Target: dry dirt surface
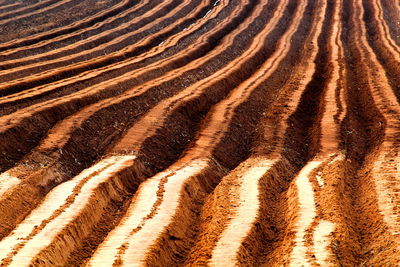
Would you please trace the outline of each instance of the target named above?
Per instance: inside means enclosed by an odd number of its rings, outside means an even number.
[[[386,266],[400,266],[400,0],[180,0],[0,0],[0,266]]]

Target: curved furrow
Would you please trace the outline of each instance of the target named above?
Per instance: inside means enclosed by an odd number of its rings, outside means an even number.
[[[266,256],[266,265],[275,263],[293,266],[306,266],[317,265],[318,261],[323,262],[322,267],[329,264],[328,257],[333,252],[329,250],[330,240],[326,236],[332,233],[334,224],[327,220],[323,220],[322,210],[316,209],[320,205],[316,202],[315,193],[316,189],[311,180],[316,169],[321,166],[324,160],[331,155],[327,154],[337,149],[337,142],[335,130],[328,122],[333,123],[337,104],[330,97],[335,95],[337,78],[331,75],[332,60],[331,34],[335,25],[335,9],[335,1],[329,1],[317,28],[318,35],[310,43],[319,46],[312,51],[311,56],[307,60],[309,66],[303,71],[307,73],[305,79],[301,82],[303,90],[301,97],[291,98],[291,101],[297,100],[297,105],[293,111],[286,119],[285,138],[282,142],[281,158],[261,180],[259,185],[264,191],[269,190],[273,192],[263,192],[260,198],[277,207],[261,206],[258,222],[267,221],[270,225],[265,226],[265,234],[273,239],[275,233],[275,240],[270,241],[272,248]],[[328,226],[325,233],[320,231],[320,226]],[[273,216],[264,216],[265,212],[271,212]],[[318,246],[314,246],[317,241],[322,243]],[[261,231],[255,227],[254,232]],[[252,240],[250,235],[248,242]]]
[[[313,249],[308,251],[315,260],[313,263],[322,266],[335,265],[340,264],[336,255],[337,251],[334,246],[337,242],[336,235],[346,235],[341,232],[341,224],[346,225],[346,218],[345,213],[342,213],[339,208],[341,195],[336,186],[341,183],[343,176],[343,166],[345,159],[342,148],[340,132],[340,126],[347,112],[347,107],[344,94],[344,90],[346,86],[345,79],[345,70],[343,67],[343,47],[340,40],[341,31],[340,14],[340,3],[336,3],[330,40],[330,61],[332,64],[332,73],[329,82],[327,86],[324,100],[325,108],[320,124],[321,130],[321,134],[320,145],[321,149],[315,157],[316,159],[320,158],[320,162],[314,160],[317,167],[312,171],[313,175],[304,181],[307,189],[316,203],[318,203],[317,209],[311,208],[316,211],[316,215],[313,219],[317,223],[311,223],[312,236],[308,235],[308,243]],[[301,186],[296,189],[300,200]],[[316,193],[310,192],[310,188]],[[332,129],[332,125],[337,126]]]
[[[259,259],[254,255],[256,247],[263,247],[258,244],[254,244],[254,238],[250,243],[245,243],[245,239],[249,237],[257,224],[261,206],[260,199],[260,188],[259,183],[265,177],[277,175],[289,167],[284,163],[282,164],[279,156],[282,152],[283,140],[274,143],[275,150],[265,155],[259,154],[251,157],[243,163],[228,176],[223,178],[227,180],[224,186],[231,183],[238,185],[233,189],[226,189],[222,192],[230,191],[228,192],[234,196],[229,196],[230,202],[230,206],[234,206],[233,211],[228,213],[222,222],[225,226],[212,252],[212,257],[209,264],[218,266],[223,265],[229,259],[230,264],[246,264],[250,261],[252,264],[257,265],[264,261]],[[296,71],[299,80],[299,85],[294,92],[282,90],[281,95],[272,107],[269,112],[274,113],[281,108],[282,103],[285,103],[285,115],[279,118],[279,121],[288,121],[292,113],[297,109],[297,105],[301,95],[311,80],[315,69],[314,61],[316,57],[318,50],[314,49],[307,54],[302,62],[300,67]],[[321,5],[322,10],[318,13],[320,17],[315,17],[315,21],[311,43],[316,44],[322,29],[322,24],[326,7]],[[288,127],[288,123],[284,123],[277,131],[282,133],[276,135],[281,137]],[[225,199],[219,202],[218,197],[214,206],[221,205]],[[258,238],[263,240],[263,235],[259,233]],[[219,221],[222,219],[218,217],[214,219]],[[314,64],[314,69],[309,66]],[[278,171],[279,168],[283,168],[283,170]]]
[[[330,222],[319,218],[324,217],[316,207],[314,194],[315,186],[311,186],[309,174],[321,163],[323,159],[330,156],[328,152],[335,150],[338,142],[335,141],[336,145],[331,145],[332,137],[331,130],[324,121],[328,118],[331,122],[343,116],[342,112],[343,106],[342,102],[337,109],[335,104],[327,102],[327,106],[324,113],[319,107],[321,115],[317,115],[322,124],[321,152],[315,155],[311,152],[317,150],[310,145],[311,160],[298,174],[291,184],[288,193],[288,207],[282,206],[277,200],[281,191],[285,192],[297,169],[296,156],[300,149],[290,152],[291,148],[296,143],[305,141],[289,141],[290,146],[282,149],[284,160],[273,160],[271,156],[266,157],[263,153],[257,157],[253,157],[244,167],[250,170],[252,166],[263,166],[258,175],[261,179],[255,183],[249,182],[247,190],[243,194],[249,196],[258,187],[266,191],[261,191],[259,203],[268,203],[261,205],[258,217],[245,241],[244,246],[237,255],[237,259],[243,263],[248,261],[258,249],[263,250],[262,242],[269,239],[268,244],[268,250],[275,247],[275,251],[269,252],[267,258],[267,265],[291,264],[297,266],[324,262],[324,266],[328,264],[327,259],[331,253],[329,248],[331,240],[326,236],[332,233],[334,225]],[[317,57],[317,71],[313,76],[309,66],[305,66],[296,73],[309,72],[308,78],[303,88],[309,91],[316,86],[314,94],[318,93],[321,81],[319,77],[323,77],[329,68],[330,63],[325,61],[324,56],[329,53],[324,46],[328,38],[331,26],[332,14],[327,17],[322,30],[322,34],[319,39],[320,50]],[[298,122],[288,118],[294,116],[282,111],[282,106],[291,108],[293,100],[297,102],[300,96],[285,96],[272,110],[277,114],[287,114],[287,125],[292,127],[285,127],[290,133]],[[325,82],[325,99],[329,99],[335,94],[336,82],[339,78],[333,75],[330,80]],[[298,117],[307,105],[319,105],[318,96],[308,96],[310,103],[305,102],[295,109]],[[275,236],[282,230],[282,239],[276,244]],[[282,116],[270,123],[271,128],[278,121],[283,121]],[[286,217],[288,221],[281,226],[281,217]],[[226,239],[224,244],[227,248],[231,244],[231,240]],[[279,147],[282,141],[273,142],[273,147]],[[330,2],[327,10],[332,11],[334,2]],[[274,209],[278,209],[277,214],[278,218],[273,219]],[[332,162],[336,161],[342,157],[335,157]],[[307,100],[305,90],[303,102]],[[237,180],[241,180],[242,169]],[[232,236],[236,236],[234,230],[232,226]],[[242,216],[242,221],[246,220],[247,216]],[[289,135],[292,140],[296,135]],[[314,59],[318,52],[314,51]],[[318,43],[310,40],[310,43]],[[305,156],[299,156],[301,160]],[[278,206],[277,208],[267,206]],[[338,69],[336,61],[336,71]],[[257,244],[257,240],[262,244]]]
[[[0,28],[3,34],[0,37],[0,44],[23,38],[53,29],[57,27],[61,27],[84,19],[89,16],[92,16],[100,10],[109,8],[113,5],[124,0],[103,0],[99,1],[91,0],[86,0],[84,1],[80,1],[70,2],[67,4],[56,8],[48,12],[41,13],[21,19],[17,21],[4,24],[0,24]],[[0,58],[3,58],[0,52]]]
[[[172,29],[167,28],[167,32],[162,32],[158,35],[146,38],[145,40],[141,41],[139,46],[137,47],[133,45],[119,52],[115,52],[116,56],[115,55],[110,58],[101,58],[97,60],[90,61],[86,61],[82,63],[75,64],[75,68],[71,68],[71,66],[68,66],[60,70],[47,72],[43,77],[29,81],[20,83],[18,82],[11,86],[5,86],[9,88],[3,90],[4,95],[7,91],[10,93],[16,90],[22,90],[22,88],[30,87],[42,84],[46,82],[50,82],[53,80],[58,80],[64,77],[59,77],[60,73],[64,76],[69,77],[80,73],[86,70],[95,68],[99,68],[126,58],[127,56],[131,57],[135,56],[152,47],[155,47],[161,39],[162,41],[163,35],[169,36],[168,35],[176,33],[179,29],[176,27],[172,27]],[[186,18],[181,22],[182,26],[186,23],[188,23],[195,18]],[[55,76],[51,76],[55,73],[59,73]],[[205,6],[202,11],[205,12]],[[196,16],[201,15],[198,12]]]
[[[344,117],[337,108],[345,105],[335,102],[341,99],[336,99],[335,95],[338,89],[340,93],[342,87],[339,82],[344,78],[340,76],[340,49],[341,45],[338,41],[340,37],[340,15],[339,17],[340,8],[338,4],[334,3],[334,12],[330,38],[329,42],[330,50],[330,56],[329,60],[332,67],[331,73],[325,89],[324,108],[319,125],[321,136],[319,142],[319,151],[301,170],[294,180],[298,204],[297,218],[294,222],[295,234],[295,244],[291,253],[290,265],[295,266],[313,264],[317,264],[321,266],[336,265],[338,262],[332,262],[333,258],[333,254],[331,248],[332,241],[331,237],[336,227],[334,221],[328,219],[321,207],[326,208],[323,204],[318,202],[322,194],[327,197],[336,197],[327,190],[323,190],[327,179],[320,173],[324,168],[328,168],[337,161],[344,161],[344,156],[341,150],[340,141],[340,124]],[[319,198],[317,198],[315,192],[317,192]],[[319,170],[319,176],[316,170]]]
[[[107,42],[82,51],[74,51],[74,47],[78,47],[76,42],[70,50],[69,46],[59,49],[57,54],[67,55],[60,58],[38,61],[38,63],[28,64],[14,68],[2,65],[6,70],[0,72],[0,79],[4,82],[4,86],[2,90],[6,91],[10,87],[16,87],[20,84],[27,86],[37,85],[38,81],[43,83],[48,82],[51,77],[57,80],[63,78],[62,74],[68,77],[78,74],[83,71],[88,69],[89,64],[91,68],[103,66],[119,59],[123,59],[128,56],[132,46],[124,44],[128,39],[147,32],[155,33],[161,30],[154,26],[160,27],[160,23],[171,20],[171,17],[178,16],[181,12],[184,15],[192,9],[197,1],[186,0],[175,6],[173,1],[165,1],[154,9],[150,10],[141,16],[129,21],[134,25],[144,23],[150,17],[155,15],[158,11],[163,12],[164,8],[169,10],[163,15],[137,29],[107,40]],[[120,46],[123,44],[119,51],[105,50],[119,44]],[[115,28],[109,32],[109,34],[115,34]],[[32,74],[26,78],[26,73]],[[206,1],[201,1],[203,6]],[[81,42],[88,42],[86,39]],[[54,70],[55,66],[59,69]],[[102,35],[107,33],[103,31]],[[157,39],[156,35],[153,39]]]
[[[364,1],[363,6],[365,11],[363,17],[366,29],[367,39],[371,47],[385,70],[388,81],[393,88],[396,96],[400,100],[400,48],[391,37],[383,18],[381,6],[375,1]]]
[[[144,259],[146,251],[162,232],[167,232],[171,235],[174,230],[169,224],[173,224],[172,219],[166,219],[175,217],[177,213],[181,213],[182,207],[177,206],[183,201],[178,198],[184,198],[184,192],[172,199],[170,195],[182,191],[184,186],[191,182],[195,184],[194,177],[204,173],[219,174],[218,165],[212,162],[212,152],[226,133],[235,111],[239,105],[246,101],[255,89],[276,69],[286,52],[287,42],[293,32],[291,29],[283,38],[275,51],[254,75],[241,84],[231,92],[229,96],[212,108],[208,117],[205,119],[206,123],[200,131],[194,144],[173,167],[147,181],[140,187],[138,195],[139,202],[134,201],[120,225],[114,230],[99,248],[91,261],[89,265],[99,265],[107,260],[111,264],[115,262],[122,262],[129,265],[141,262],[135,257],[139,255]],[[149,195],[151,191],[156,195],[161,183],[163,183],[164,191],[160,204],[156,199],[149,204],[145,204],[147,200],[141,194]],[[151,231],[154,236],[153,241],[148,241],[148,246],[139,249],[136,245],[139,237],[134,235],[149,236]],[[147,219],[150,213],[155,213],[154,209],[159,210],[152,220]],[[135,210],[146,210],[149,212],[139,216]],[[174,207],[172,211],[162,210],[163,206]],[[153,229],[146,224],[157,225],[156,234]],[[302,13],[300,8],[296,13],[298,17]],[[168,192],[169,183],[174,184]],[[159,221],[163,221],[164,228],[160,225]],[[267,27],[271,31],[273,26]],[[162,181],[168,178],[168,182]],[[162,220],[157,216],[163,216]],[[163,247],[161,244],[156,247]],[[136,222],[132,226],[131,222]],[[182,231],[182,225],[179,230]]]
[[[337,192],[341,195],[337,199],[339,211],[344,215],[335,235],[337,240],[334,244],[335,255],[340,262],[347,265],[372,264],[377,263],[381,264],[396,261],[392,253],[396,253],[396,242],[384,222],[384,218],[380,211],[379,199],[383,194],[376,189],[375,181],[381,180],[374,170],[381,149],[388,137],[388,129],[395,127],[389,119],[388,114],[395,116],[396,112],[392,113],[390,102],[397,101],[386,77],[385,71],[368,43],[363,19],[364,13],[362,1],[355,1],[349,2],[343,1],[342,17],[343,25],[342,41],[344,45],[347,79],[347,113],[341,128],[344,149],[346,153],[346,161],[338,163],[338,167],[343,169],[342,175],[350,179],[343,181],[336,174],[331,175],[336,181],[336,188],[332,186],[331,190]]]
[[[59,27],[22,38],[6,42],[0,44],[0,59],[6,59],[8,55],[24,50],[41,47],[50,44],[54,45],[55,41],[60,41],[77,35],[84,34],[86,31],[101,27],[101,26],[116,20],[130,12],[135,5],[142,6],[147,2],[143,1],[139,2],[134,2],[130,0],[124,0],[106,9],[101,10],[91,16],[88,16],[78,22],[74,22],[64,26]]]
[[[36,3],[32,5],[29,5],[18,8],[16,8],[11,11],[7,12],[3,12],[0,17],[0,21],[5,18],[8,18],[13,16],[17,16],[21,14],[23,15],[28,14],[32,10],[37,11],[35,10],[40,9],[41,6],[45,6],[57,1],[51,0],[47,0],[45,1],[39,1]],[[66,1],[71,1],[69,0],[63,0]]]
[[[236,258],[241,243],[252,224],[257,212],[257,205],[254,203],[257,198],[257,182],[253,183],[258,175],[261,175],[269,169],[274,162],[273,160],[262,160],[258,161],[254,158],[250,158],[239,166],[235,171],[223,179],[217,190],[223,190],[225,194],[229,190],[230,205],[238,208],[224,214],[232,220],[223,233],[219,240],[215,240],[212,236],[216,234],[213,223],[207,223],[208,227],[203,227],[208,231],[199,233],[200,238],[191,253],[189,257],[188,263],[202,264],[208,261],[212,265],[234,265],[239,263]],[[294,33],[298,27],[305,9],[306,4],[302,3],[298,8],[289,28],[282,37],[277,46],[274,53],[263,65],[258,72],[262,74],[263,79],[268,79],[271,74],[275,71],[289,51],[289,45]],[[238,185],[233,189],[222,189],[231,183],[225,181],[233,179],[239,174],[241,178],[234,181],[233,184]],[[243,179],[249,186],[241,191],[239,188],[241,183],[240,179]],[[220,199],[218,198],[216,206],[220,205],[226,207],[225,198]],[[242,166],[254,166],[247,170]],[[216,218],[221,224],[221,217]],[[240,204],[236,204],[235,197]],[[231,214],[236,212],[237,217]],[[258,83],[253,86],[258,87]],[[213,250],[209,249],[215,246]],[[213,238],[215,241],[211,242]]]
[[[8,176],[11,171],[11,175],[15,175],[23,177],[30,173],[33,175],[28,175],[29,179],[28,181],[32,180],[32,184],[38,183],[44,185],[46,190],[49,190],[49,184],[54,186],[54,183],[58,183],[66,179],[65,176],[69,175],[59,170],[61,166],[57,164],[50,164],[47,168],[43,170],[42,166],[46,166],[49,164],[49,160],[48,156],[43,155],[38,157],[44,160],[38,163],[36,157],[37,153],[32,153],[33,154],[31,158],[36,158],[32,160],[22,161],[16,168],[9,171],[7,173]],[[30,210],[26,205],[28,202],[30,207],[35,203],[33,200],[36,195],[31,192],[36,192],[40,195],[41,187],[34,189],[30,184],[30,194],[25,194],[24,187],[27,187],[26,183],[25,183],[8,195],[1,205],[5,208],[2,208],[1,211],[6,219],[7,217],[6,223],[2,229],[3,234],[11,229],[10,226],[14,225],[16,220],[20,220],[24,217],[18,216],[25,213]],[[77,109],[81,103],[79,100],[81,96],[79,94],[74,97],[76,98],[75,103],[69,101],[66,105],[61,107],[65,110],[56,112],[56,113],[60,115],[71,112],[71,108],[75,106],[75,109]],[[220,46],[220,47],[216,50],[220,52],[225,50],[222,48],[229,48],[232,43],[233,38],[227,38]],[[24,126],[22,126],[21,130],[26,131],[24,130],[29,129],[34,125],[41,127],[36,130],[42,131],[44,127],[44,123],[29,123]],[[13,204],[14,198],[20,199],[16,202],[23,204],[22,208],[19,214],[13,213],[9,213],[17,207]],[[146,95],[141,99],[147,102],[155,100],[157,101],[157,97],[151,96],[146,101]],[[45,116],[45,117],[38,120],[47,120],[49,119],[46,115],[47,111],[44,108],[43,114],[38,116]],[[80,153],[74,153],[74,150],[69,152],[74,155],[80,157],[84,156]],[[130,112],[137,113],[136,106],[137,105],[133,105]],[[241,26],[233,35],[233,36],[245,28],[246,27]],[[147,109],[151,107],[148,103],[140,106]],[[127,113],[121,113],[122,118],[125,118]],[[58,154],[62,153],[62,147],[59,147]],[[15,208],[12,209],[6,208],[6,207],[11,205]],[[76,140],[68,144],[74,146]],[[122,107],[126,107],[123,102],[119,105]],[[28,136],[28,138],[23,138],[22,140],[30,141]],[[211,57],[215,56],[219,53],[213,53]],[[193,70],[200,65],[194,65]],[[50,135],[49,138],[50,140],[55,137]],[[2,166],[7,166],[6,160]],[[54,156],[53,153],[49,153],[57,159],[58,157]],[[175,70],[175,75],[183,72],[176,72]],[[22,201],[25,199],[30,199],[30,201]],[[159,83],[161,83],[163,79],[159,79]],[[112,107],[109,111],[115,111]],[[51,102],[46,104],[54,103],[54,101],[49,101]],[[42,106],[39,105],[35,108],[39,108]],[[243,5],[243,8],[246,8],[246,5]],[[53,150],[55,147],[53,144],[52,146]],[[42,197],[37,196],[39,200]],[[15,148],[15,144],[13,146],[9,146]],[[237,15],[235,12],[232,15]],[[51,141],[46,143],[51,144]],[[88,160],[83,157],[83,160]],[[73,124],[74,122],[72,119],[71,121]],[[64,140],[62,137],[60,141]],[[13,130],[9,133],[12,134]],[[60,105],[63,103],[57,103]],[[40,156],[43,153],[39,153]],[[224,23],[221,24],[223,27]],[[29,118],[30,116],[25,117]],[[6,135],[3,136],[6,138]],[[22,150],[16,149],[20,151]]]
[[[101,46],[103,50],[112,44],[128,40],[135,33],[152,28],[142,21],[154,16],[160,21],[174,14],[186,4],[191,1],[186,1],[177,5],[171,1],[165,1],[162,3],[154,4],[150,1],[146,0],[130,8],[119,14],[118,17],[113,17],[106,23],[102,23],[96,24],[94,28],[82,29],[86,31],[71,37],[75,37],[60,43],[61,47],[54,43],[49,44],[50,50],[40,48],[36,51],[32,50],[31,54],[29,51],[19,51],[1,52],[4,56],[1,66],[2,70],[0,73],[5,74],[14,70],[22,70],[26,67],[35,66],[44,66],[58,60],[67,59],[72,57],[86,49],[87,55],[92,51],[96,51],[97,46]],[[150,21],[154,27],[153,21]],[[69,38],[69,35],[63,37]]]
[[[389,33],[391,34],[392,38],[396,43],[398,45],[400,45],[400,31],[398,21],[399,23],[400,17],[400,3],[397,1],[385,0],[381,0],[380,3],[382,8],[383,14],[383,16],[388,27]]]
[[[176,100],[180,99],[184,96],[194,99],[195,95],[188,95],[189,92],[185,92],[173,97],[167,101],[162,102],[151,111],[149,113],[146,117],[138,122],[134,128],[144,128],[147,124],[148,118],[153,118],[153,113],[157,113],[161,111],[166,108],[168,109],[163,111],[164,112],[172,113],[172,110],[168,112],[168,110],[172,108],[171,105],[175,102],[176,109],[177,108],[185,103],[190,104],[186,98],[182,103],[183,98],[180,102],[176,102]],[[121,144],[125,144],[130,143],[131,146],[140,146],[140,142],[144,142],[144,139],[140,137],[137,137],[135,142],[133,142],[132,137],[128,131],[127,137],[121,141],[120,145],[116,146],[115,150],[119,150]],[[248,52],[241,56],[242,60],[253,53],[254,54],[260,49],[260,45],[257,38],[253,41],[253,45],[247,50]],[[24,251],[28,251],[31,243],[30,241],[14,258],[17,262],[20,256],[24,255]],[[58,247],[57,244],[60,240],[53,240],[58,242],[54,245],[52,245],[52,249],[47,250],[47,252],[40,252],[44,255],[47,255],[47,259],[50,253],[54,250],[54,246]],[[224,71],[220,71],[212,77],[207,79],[210,83],[217,77],[221,78],[220,74],[224,74]],[[43,246],[36,243],[41,240],[36,240],[32,242],[36,248],[42,247],[43,249],[46,245],[46,242],[42,242]],[[200,90],[198,85],[195,84],[184,91]],[[151,128],[147,131],[142,132],[147,136],[151,133],[155,133],[154,127],[149,127]],[[203,90],[207,89],[211,84],[206,85],[204,81],[197,82],[204,85],[200,88]],[[61,227],[57,232],[53,227],[52,232],[53,237],[61,231],[63,227]],[[260,15],[262,9],[258,8],[256,13],[252,17],[256,15]],[[228,66],[230,67],[225,67],[224,70],[225,72],[231,69],[233,65]],[[79,209],[75,209],[76,212],[79,213]],[[240,61],[236,60],[236,63],[240,63]],[[266,29],[261,33],[265,33]],[[47,232],[46,235],[50,238]],[[260,33],[259,36],[263,36]],[[80,214],[83,216],[85,214]],[[158,123],[157,124],[161,126],[162,126]],[[256,49],[255,51],[252,49]],[[45,231],[47,231],[47,227]]]
[[[23,2],[21,1],[17,1],[13,3],[8,3],[2,2],[0,5],[0,12],[3,13],[7,12],[9,11],[5,9],[17,10],[19,8],[17,7],[23,4]]]
[[[398,62],[400,62],[400,48],[393,39],[389,31],[388,26],[384,19],[382,6],[380,2],[380,0],[375,0],[371,2],[374,6],[374,14],[375,20],[379,22],[378,24],[378,28],[381,34],[384,38],[382,38],[388,49]]]
[[[12,22],[17,23],[17,21],[26,18],[46,12],[51,12],[52,10],[67,4],[73,3],[73,2],[77,0],[62,0],[60,1],[49,0],[45,1],[41,1],[34,5],[31,5],[24,9],[19,10],[21,11],[6,12],[6,14],[1,14],[0,17],[0,25],[1,25]]]
[[[215,87],[215,90],[222,90],[216,86],[224,80],[228,78],[230,74],[237,73],[239,77],[243,75],[239,73],[243,65],[252,60],[255,55],[263,53],[263,49],[265,34],[270,33],[271,29],[264,26],[251,41],[250,46],[244,51],[215,72],[208,76],[191,85],[180,92],[161,102],[150,110],[148,114],[127,131],[124,137],[115,148],[115,152],[125,152],[129,151],[134,152],[136,150],[129,147],[135,147],[139,144],[143,143],[148,137],[154,135],[163,124],[167,117],[160,114],[169,114],[172,110],[177,108],[184,103],[194,102],[195,99]],[[257,5],[257,7],[247,19],[219,46],[225,47],[231,43],[238,33],[250,25],[257,18],[261,16],[261,12],[265,9],[268,3],[261,5]],[[274,25],[282,18],[286,10],[279,8],[277,12],[273,16],[268,23]],[[280,2],[279,7],[283,7]],[[212,93],[216,95],[218,91]],[[169,77],[165,75],[164,79]],[[135,138],[134,143],[132,138]]]
[[[397,164],[400,154],[400,143],[398,139],[400,135],[400,106],[398,101],[388,80],[383,67],[378,60],[373,50],[367,42],[365,26],[360,28],[358,37],[360,42],[359,49],[364,52],[364,56],[363,61],[367,70],[366,76],[371,87],[371,93],[377,107],[385,120],[385,124],[383,141],[378,148],[377,155],[374,155],[371,177],[375,184],[375,189],[377,196],[378,207],[391,234],[391,239],[397,244],[392,248],[395,248],[399,254],[400,248],[400,215],[397,210],[400,203],[400,179],[399,181],[400,173]],[[361,1],[356,1],[356,8],[360,10],[356,21],[361,23],[364,11]],[[377,255],[377,259],[372,259],[373,261],[380,262],[379,258],[383,256]]]
[[[87,28],[83,28],[76,32],[62,35],[56,39],[47,41],[44,41],[34,45],[26,47],[17,43],[15,49],[6,50],[1,52],[0,57],[3,61],[2,68],[4,70],[15,67],[26,65],[30,63],[40,62],[39,60],[51,59],[51,55],[54,59],[58,55],[63,56],[61,52],[73,50],[72,49],[81,47],[85,48],[85,45],[90,47],[90,42],[94,42],[103,39],[116,31],[121,31],[127,33],[130,27],[134,26],[136,24],[130,22],[133,18],[136,23],[141,20],[137,18],[153,11],[157,11],[160,4],[159,3],[146,0],[147,1],[142,1],[126,9],[122,12],[105,20],[95,24],[91,27]],[[15,42],[19,40],[14,40],[9,43]],[[4,43],[6,48],[8,43]]]
[[[41,183],[41,187],[47,188],[53,183],[62,181],[62,179],[59,179],[59,177],[60,173],[56,171],[57,172],[52,172],[51,167],[49,171],[50,172],[45,172],[49,174],[43,175],[42,176],[42,177],[37,177],[36,180],[39,178],[39,183]],[[36,191],[38,190],[34,188],[31,188],[31,191],[33,191],[29,194],[24,197],[31,198],[29,195],[34,195],[32,192],[37,192]],[[53,179],[49,181],[46,180],[49,179]],[[4,212],[7,210],[5,209],[2,211]],[[238,30],[244,30],[239,28]],[[14,194],[18,195],[18,192]],[[40,197],[39,196],[35,196],[38,197],[40,200]],[[26,209],[25,207],[24,211],[24,213]],[[244,28],[246,27],[242,27],[240,28]],[[13,216],[15,215],[9,214]],[[21,198],[21,196],[18,197]]]
[[[0,105],[19,102],[23,99],[27,99],[31,100],[33,97],[48,93],[52,91],[59,90],[69,85],[88,80],[111,71],[115,71],[142,61],[148,58],[154,57],[163,53],[168,49],[177,45],[179,41],[200,29],[209,19],[215,18],[226,5],[226,0],[224,5],[217,5],[217,7],[212,9],[207,18],[202,18],[191,24],[186,30],[172,36],[148,51],[137,56],[97,69],[84,72],[79,75],[41,86],[3,97],[0,97]],[[133,50],[138,49],[147,44],[151,44],[154,38],[153,36],[148,36],[130,48]],[[204,6],[198,6],[191,14],[190,16],[185,17],[182,21],[194,19],[201,15],[204,10]],[[122,74],[118,78],[119,81],[123,81],[127,77],[137,76],[138,71],[132,72],[124,74]],[[191,44],[194,46],[184,50],[181,53],[186,55],[189,50],[195,50],[198,46],[198,42]],[[175,27],[172,25],[164,29],[158,34],[162,34],[170,30]],[[159,67],[165,64],[165,60],[160,60],[157,65]],[[212,30],[214,32],[222,27],[219,27]],[[150,66],[146,66],[147,69],[155,64]],[[173,60],[178,61],[175,57]],[[206,36],[202,36],[203,40]],[[101,87],[101,84],[96,85]]]
[[[309,0],[305,1],[283,0],[153,0],[39,0],[22,1],[0,0],[0,62],[0,266],[314,266],[391,266],[400,264],[400,27],[400,0]]]
[[[62,148],[68,141],[72,132],[78,128],[80,128],[84,122],[94,114],[99,111],[122,102],[128,99],[142,94],[147,90],[155,85],[160,84],[165,81],[166,77],[161,75],[161,77],[150,82],[150,86],[145,86],[128,90],[123,93],[123,95],[103,100],[88,106],[59,123],[51,129],[46,139],[42,140],[38,149],[44,151]],[[151,71],[162,66],[164,62],[156,62],[155,64],[149,65],[145,68],[135,71],[135,76],[138,76],[146,72]],[[221,8],[228,4],[228,0],[222,0]],[[171,41],[176,44],[176,40],[168,40],[163,43],[168,45]],[[201,26],[201,24],[193,26],[191,30]],[[196,46],[195,42],[190,49],[192,49]],[[219,25],[221,27],[225,26],[223,22]],[[102,85],[96,85],[97,89]],[[174,60],[179,59],[179,57],[175,57]],[[210,16],[215,15],[210,12]],[[133,77],[133,73],[129,75]],[[108,80],[106,84],[110,84]]]
[[[66,227],[76,210],[83,209],[87,201],[91,196],[93,189],[99,186],[116,173],[130,164],[136,158],[133,156],[114,156],[101,161],[83,172],[69,181],[52,190],[46,197],[42,203],[8,236],[0,242],[0,255],[2,266],[28,266],[39,249],[45,247],[50,244],[51,239],[48,232],[42,230],[45,229],[50,229],[50,233],[57,229]],[[37,261],[32,263],[39,264],[44,264],[59,265],[65,263],[68,256],[68,247],[64,247],[63,253],[58,253],[52,259],[48,257],[42,261]],[[71,194],[64,194],[67,192],[71,192]],[[40,239],[40,242],[35,241]]]
[[[117,103],[121,102],[121,100],[111,98],[89,106],[83,109],[79,112],[60,122],[49,132],[47,137],[41,141],[40,145],[34,150],[32,150],[31,154],[38,153],[45,153],[45,151],[53,150],[60,150],[65,149],[64,146],[70,138],[71,133],[78,128],[80,128],[84,122],[86,120],[92,115],[100,110]],[[8,178],[11,177],[16,177],[9,174],[10,172],[17,173],[22,173],[26,176],[29,173],[33,173],[37,170],[31,168],[29,169],[23,168],[26,163],[26,159],[11,170],[10,170],[3,174],[4,179],[2,179],[3,183],[1,195],[17,183]],[[228,20],[227,18],[225,21],[220,23],[218,27],[224,27]],[[226,0],[221,3],[221,8],[227,5],[229,1]],[[58,160],[60,155],[56,157],[53,152],[52,161]],[[232,14],[235,15],[240,9],[238,5]],[[7,180],[11,181],[7,186],[6,182]],[[210,17],[217,14],[210,13]],[[161,63],[157,62],[157,66],[159,67]],[[191,29],[195,28],[192,24]],[[97,88],[102,85],[96,85]],[[129,95],[133,94],[128,91]],[[200,27],[200,25],[196,25],[196,27]],[[47,163],[43,162],[43,164],[49,164]],[[195,44],[193,44],[194,48]],[[138,94],[137,89],[136,92]]]
[[[95,86],[90,87],[63,98],[62,97],[39,103],[0,118],[3,122],[3,138],[7,138],[8,134],[15,135],[15,128],[19,129],[21,137],[25,135],[28,128],[38,133],[45,134],[46,127],[50,127],[58,120],[68,115],[73,113],[85,103],[92,102],[98,100],[99,92],[101,96],[101,90],[106,91],[111,86],[119,86],[120,82],[119,78],[127,78],[125,77],[118,78],[104,83],[103,87]],[[122,106],[124,101],[132,99],[135,104],[136,96],[141,95],[141,101],[148,102],[142,108],[148,109],[152,103],[167,96],[165,91],[157,96],[152,92],[169,80],[174,85],[174,80],[183,74],[188,73],[195,70],[223,52],[228,51],[227,48],[232,47],[236,34],[246,29],[247,25],[242,23],[240,27],[229,35],[225,37],[222,43],[218,44],[217,48],[204,56],[190,63],[184,68],[173,70],[162,76],[152,81],[140,86],[135,86],[127,93],[122,94],[115,100],[109,102],[114,103],[120,102]],[[157,62],[145,68],[143,72],[157,69]],[[3,151],[14,146],[14,153],[16,142],[11,146],[7,143],[3,143]],[[10,164],[7,159],[3,159],[4,160],[3,167]],[[55,117],[49,118],[46,114],[59,114]],[[180,81],[181,87],[190,80],[184,79],[187,81]],[[207,38],[201,40],[200,45],[208,41]],[[40,129],[33,130],[34,125],[38,125]],[[41,121],[41,123],[34,123],[31,119]],[[127,77],[134,75],[134,73],[127,73]],[[208,72],[201,71],[204,75]],[[175,85],[177,91],[180,88]],[[138,111],[132,111],[134,115]],[[26,140],[31,143],[34,140]],[[11,150],[8,154],[14,154]],[[143,74],[138,71],[138,75]],[[20,152],[24,148],[21,146]],[[220,24],[223,28],[224,23]],[[148,94],[142,94],[148,91]],[[146,96],[151,98],[146,99]]]

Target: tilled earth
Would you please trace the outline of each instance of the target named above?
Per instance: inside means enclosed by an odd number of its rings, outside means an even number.
[[[259,266],[398,266],[400,261],[400,2],[396,0],[30,0],[24,1],[0,0],[0,266]]]

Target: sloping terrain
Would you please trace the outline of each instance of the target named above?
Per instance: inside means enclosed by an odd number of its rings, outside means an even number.
[[[34,0],[22,1],[0,0],[0,266],[7,266],[278,266],[400,266],[400,2],[396,0],[151,0]]]

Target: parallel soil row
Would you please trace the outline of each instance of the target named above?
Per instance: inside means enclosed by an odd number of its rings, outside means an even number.
[[[400,54],[398,26],[400,3],[386,0],[304,0],[190,0],[180,1],[84,0],[33,0],[17,2],[0,0],[0,151],[0,266],[7,266],[288,266],[397,266],[400,262]]]

